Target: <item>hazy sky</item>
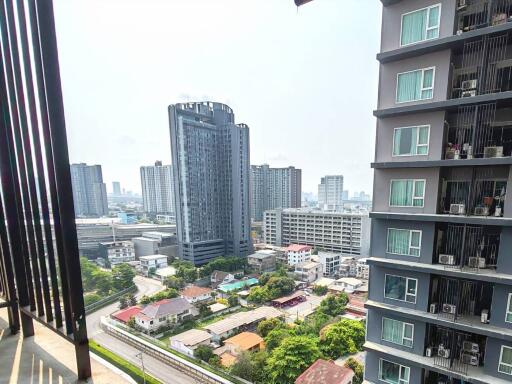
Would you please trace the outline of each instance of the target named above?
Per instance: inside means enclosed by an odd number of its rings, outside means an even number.
[[[169,163],[171,158],[167,106],[176,102],[209,100],[226,103],[234,109],[236,122],[250,125],[251,164],[269,163],[272,167],[293,165],[303,169],[303,192],[316,192],[320,177],[326,174],[344,174],[346,187],[352,192],[360,190],[371,192],[373,173],[369,167],[374,155],[375,120],[371,114],[377,99],[378,67],[375,56],[379,46],[381,4],[379,0],[316,0],[297,10],[292,0],[55,0],[57,27],[71,161],[101,164],[108,191],[112,181],[120,181],[124,188],[140,192],[139,166],[152,164],[157,159]]]

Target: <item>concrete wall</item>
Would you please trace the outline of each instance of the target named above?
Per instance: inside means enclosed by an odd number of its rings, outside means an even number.
[[[372,219],[372,226],[371,255],[375,257],[383,257],[390,259],[408,261],[414,261],[420,263],[432,264],[433,254],[433,248],[435,237],[435,224],[433,223],[412,221],[392,220]],[[422,230],[420,257],[398,255],[387,253],[387,234],[388,228],[419,230]]]
[[[382,20],[381,47],[382,52],[400,48],[401,24],[401,15],[403,14],[429,6],[441,3],[441,14],[439,36],[440,38],[453,35],[455,26],[454,24],[456,4],[456,0],[409,0],[398,2],[392,6],[383,7]]]
[[[512,228],[508,227],[502,227],[502,230],[500,238],[500,244],[498,253],[497,266],[497,272],[499,273],[512,274],[512,257],[510,257],[510,251],[512,248]],[[511,290],[512,293],[512,287]]]
[[[408,169],[376,169],[374,173],[374,190],[380,192],[374,194],[373,206],[373,210],[377,212],[415,213],[436,213],[438,200],[439,178],[439,168],[419,168],[417,169],[412,168]],[[390,187],[390,181],[393,179],[426,179],[424,202],[424,207],[389,207]]]
[[[375,301],[402,307],[424,311],[428,311],[428,305],[430,286],[430,278],[429,274],[420,273],[411,271],[396,270],[388,268],[384,268],[376,265],[371,265],[370,272],[369,299]],[[416,303],[412,303],[386,298],[384,297],[385,279],[386,274],[418,279],[417,290]]]
[[[411,161],[434,160],[438,160],[442,159],[444,130],[445,111],[439,112],[413,114],[383,119],[378,119],[377,124],[377,141],[379,144],[376,148],[376,162],[390,162]],[[392,156],[393,146],[393,139],[394,129],[401,127],[417,126],[420,125],[430,125],[429,150],[427,155],[405,156]]]
[[[383,381],[379,380],[379,362],[380,358],[388,361],[406,366],[410,368],[410,374],[409,383],[412,384],[422,383],[422,370],[419,366],[412,365],[410,361],[405,360],[384,354],[379,353],[374,351],[368,351],[366,356],[365,365],[367,367],[371,367],[371,369],[365,369],[365,380],[366,380],[372,383],[383,383]]]
[[[367,340],[373,342],[420,355],[423,355],[425,337],[426,327],[426,323],[411,320],[404,317],[395,316],[390,313],[382,312],[373,308],[369,313],[367,319]],[[407,347],[382,340],[382,318],[384,317],[396,320],[406,322],[414,325],[413,342],[413,347]]]
[[[498,372],[498,367],[501,349],[501,346],[504,345],[512,348],[512,342],[507,342],[500,340],[491,338],[487,338],[486,348],[485,352],[484,363],[484,370],[487,374],[512,382],[512,375],[503,374]]]
[[[449,80],[451,57],[451,50],[445,50],[437,52],[390,63],[380,64],[380,80],[378,108],[382,109],[400,106],[429,103],[435,101],[443,101],[447,99],[448,86]],[[421,69],[435,66],[433,98],[431,99],[400,103],[396,103],[397,74],[399,73]]]

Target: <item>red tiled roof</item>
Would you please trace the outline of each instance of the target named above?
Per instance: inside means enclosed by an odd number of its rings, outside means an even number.
[[[291,244],[286,249],[286,251],[298,252],[305,251],[309,251],[313,248],[312,247],[307,245]]]
[[[314,363],[296,379],[295,384],[347,384],[352,380],[354,373],[350,368],[338,366],[334,362],[321,359],[319,359]]]
[[[192,285],[185,288],[181,291],[182,296],[186,297],[187,298],[193,298],[206,294],[210,294],[212,291],[212,289],[203,287],[201,287],[194,285]]]
[[[135,316],[136,315],[140,312],[142,308],[138,306],[132,306],[116,312],[111,315],[114,318],[124,323],[127,323],[130,318]]]

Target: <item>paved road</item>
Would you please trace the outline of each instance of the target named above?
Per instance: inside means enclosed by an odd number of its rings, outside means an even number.
[[[292,323],[297,320],[304,320],[305,316],[311,314],[319,306],[321,301],[326,297],[324,296],[308,295],[305,302],[300,303],[294,306],[287,307],[283,309],[285,313],[287,323]]]
[[[100,317],[107,316],[118,310],[118,301],[97,311],[87,315],[87,320],[88,336],[101,345],[114,352],[125,359],[140,367],[142,362],[136,356],[140,351],[136,348],[129,345],[114,337],[103,332],[100,326]],[[196,380],[153,357],[144,354],[143,359],[146,372],[157,378],[164,383],[175,384],[199,384]],[[161,283],[155,280],[139,276],[136,276],[134,281],[138,288],[137,299],[144,295],[151,295],[166,288]]]

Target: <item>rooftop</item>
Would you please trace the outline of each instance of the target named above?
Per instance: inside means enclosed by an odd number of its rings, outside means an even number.
[[[318,286],[328,286],[332,284],[336,280],[329,278],[323,277],[319,279],[313,283]]]
[[[174,267],[170,266],[167,267],[161,268],[160,268],[155,271],[155,275],[162,277],[166,277],[173,276],[176,274],[176,270]]]
[[[248,258],[256,259],[260,259],[261,260],[269,258],[276,255],[277,252],[272,250],[260,250],[262,251],[258,251],[248,256]]]
[[[299,263],[295,265],[295,269],[299,268],[309,270],[307,269],[312,269],[316,268],[321,265],[319,262],[313,261],[308,261],[300,263]]]
[[[275,308],[267,306],[263,306],[251,311],[235,313],[223,319],[204,327],[208,332],[220,335],[236,328],[259,321],[283,316],[283,313]]]
[[[336,280],[335,284],[341,283],[349,285],[356,286],[362,285],[362,281],[358,279],[349,277],[343,277],[345,278],[340,278]]]
[[[206,341],[210,339],[211,335],[207,332],[203,330],[193,329],[189,330],[171,337],[171,341],[175,340],[180,342],[187,346],[193,346]]]
[[[291,252],[304,252],[311,251],[312,249],[312,247],[307,245],[294,244],[290,244],[286,249],[286,251]]]
[[[186,299],[182,298],[174,298],[172,299],[164,299],[154,303],[148,305],[140,311],[139,315],[141,314],[151,319],[153,319],[161,316],[172,315],[176,315],[184,312],[184,311],[193,307]]]
[[[130,306],[130,307],[120,310],[112,314],[111,317],[124,323],[127,323],[130,318],[133,317],[139,313],[142,309],[142,307],[138,306]]]
[[[354,373],[350,368],[342,367],[335,364],[334,362],[321,359],[319,359],[314,363],[296,379],[295,384],[346,384],[351,383]]]
[[[181,295],[184,297],[189,298],[194,298],[203,295],[212,293],[212,289],[198,286],[196,285],[190,285],[185,288],[181,291]]]
[[[303,291],[299,290],[290,295],[279,298],[272,300],[272,302],[276,303],[281,304],[285,303],[291,300],[301,296],[304,296],[305,294]]]
[[[229,344],[233,345],[243,351],[248,350],[263,343],[263,338],[257,334],[252,332],[243,332],[239,334],[225,340],[223,344]]]
[[[217,287],[220,291],[225,293],[230,292],[236,290],[242,289],[242,288],[258,284],[259,280],[256,278],[248,278],[250,279],[242,280],[226,284],[222,284]]]
[[[167,255],[149,255],[145,256],[141,256],[140,255],[139,260],[148,260],[146,261],[156,260],[164,258],[167,259]]]

